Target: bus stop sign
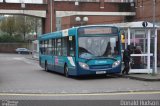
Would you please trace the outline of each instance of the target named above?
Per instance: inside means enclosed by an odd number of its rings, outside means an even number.
[[[149,26],[148,25],[148,24],[145,20],[143,23],[142,21],[142,26],[145,27]]]

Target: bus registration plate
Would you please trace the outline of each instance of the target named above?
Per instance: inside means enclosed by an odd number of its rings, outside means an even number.
[[[107,72],[105,71],[96,71],[96,74],[105,74]]]

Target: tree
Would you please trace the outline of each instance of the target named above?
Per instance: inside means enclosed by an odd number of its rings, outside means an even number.
[[[19,37],[19,38],[23,38],[24,42],[26,39],[26,35],[29,35],[29,33],[32,34],[30,33],[35,34],[35,32],[37,36],[38,28],[42,27],[41,26],[41,22],[40,19],[32,17],[27,16],[23,16],[17,15],[15,16],[5,17],[2,21],[1,19],[0,27],[2,32],[4,32],[9,35],[12,36],[16,36],[16,38]],[[29,36],[29,39],[31,39],[33,38]]]
[[[11,36],[16,32],[15,21],[14,17],[10,16],[11,17],[8,17],[4,20],[2,21],[0,27],[2,31],[7,33]]]
[[[40,29],[42,25],[41,24],[41,20],[37,18],[31,18],[30,21],[31,19],[32,27],[32,33],[33,33],[37,34],[33,37],[37,38],[38,31],[39,27]]]
[[[23,37],[25,41],[26,35],[27,33],[31,32],[33,26],[30,21],[29,18],[30,17],[24,16],[18,16],[17,19],[16,24],[17,28],[17,32],[23,34]]]

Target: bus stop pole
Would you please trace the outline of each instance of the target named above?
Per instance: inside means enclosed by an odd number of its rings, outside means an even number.
[[[154,47],[152,48],[154,49],[153,52],[153,65],[152,63],[153,67],[152,75],[155,75],[155,57],[156,59],[155,54],[156,47],[155,40],[155,36],[156,38],[155,33],[155,0],[153,0],[153,41],[154,39],[153,43]]]
[[[50,32],[52,32],[52,31],[53,27],[52,29],[53,25],[52,27],[53,23],[53,18],[52,20],[53,16],[53,10],[52,12],[53,6],[52,4],[54,2],[51,0],[50,1],[50,10],[51,8],[50,13],[51,17],[50,15],[51,20],[50,18],[51,23],[50,28]]]

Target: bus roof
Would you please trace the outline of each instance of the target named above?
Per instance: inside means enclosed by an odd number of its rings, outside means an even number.
[[[45,34],[39,36],[38,39],[41,40],[41,39],[46,40],[52,38],[58,38],[64,36],[72,35],[73,36],[77,28],[78,27],[73,27],[75,28],[66,29],[59,31],[49,33]]]
[[[67,29],[66,29],[59,31],[49,33],[41,35],[37,38],[40,40],[45,40],[53,38],[58,38],[64,36],[69,36],[67,35],[74,36],[75,34],[75,30],[76,32],[78,28],[91,27],[104,26],[108,27],[106,26],[110,27],[117,27],[115,25],[111,25],[103,24],[104,25],[100,24],[102,25],[88,25],[82,26],[74,27]]]

